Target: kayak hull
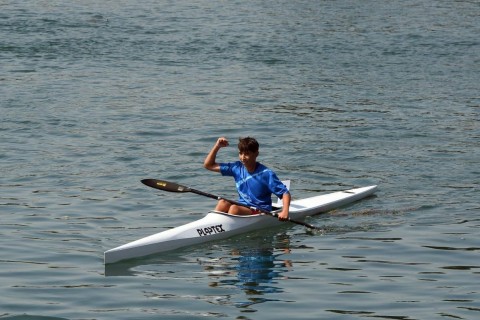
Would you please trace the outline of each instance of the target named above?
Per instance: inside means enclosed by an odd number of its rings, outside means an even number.
[[[124,260],[142,257],[211,241],[224,239],[247,232],[281,225],[286,223],[270,216],[261,214],[246,216],[237,216],[220,212],[212,211],[202,218],[184,225],[151,235],[109,250],[104,253],[104,260],[105,264],[113,263]],[[336,192],[293,201],[290,206],[290,218],[294,220],[302,220],[306,217],[325,212],[343,206],[371,195],[376,191],[377,186],[365,187]]]

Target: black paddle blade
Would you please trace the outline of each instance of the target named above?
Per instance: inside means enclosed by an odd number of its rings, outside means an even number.
[[[162,190],[170,192],[191,192],[191,189],[185,186],[184,186],[174,183],[162,180],[152,179],[145,179],[141,180],[141,182],[146,185],[153,188]]]

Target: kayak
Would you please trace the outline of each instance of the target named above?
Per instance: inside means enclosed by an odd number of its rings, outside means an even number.
[[[130,242],[104,252],[104,263],[108,264],[130,259],[138,258],[216,240],[225,239],[240,234],[265,228],[279,226],[286,223],[262,213],[253,215],[241,216],[215,211],[211,211],[204,217],[198,220]],[[371,195],[376,191],[377,185],[330,193],[292,201],[290,205],[290,211],[289,215],[290,219],[302,220],[309,216],[319,214],[348,204]]]

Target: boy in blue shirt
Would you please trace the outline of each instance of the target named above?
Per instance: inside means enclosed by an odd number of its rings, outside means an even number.
[[[289,213],[289,209],[291,197],[287,187],[281,182],[273,171],[260,163],[256,161],[259,154],[259,144],[254,138],[248,137],[239,139],[238,147],[239,151],[239,161],[227,163],[216,163],[216,155],[220,149],[229,145],[228,139],[220,136],[204,161],[204,167],[209,170],[220,173],[225,176],[233,176],[235,180],[237,189],[239,196],[239,202],[255,208],[260,208],[268,211],[272,211],[272,206],[271,195],[273,194],[282,199],[283,205],[282,210],[279,214],[279,220],[287,220]],[[220,200],[216,206],[215,210],[237,215],[246,215],[258,213],[256,210],[245,207],[232,204],[225,200]]]

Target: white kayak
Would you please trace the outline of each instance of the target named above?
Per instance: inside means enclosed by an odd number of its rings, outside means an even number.
[[[104,253],[104,260],[105,264],[113,263],[124,260],[142,257],[215,240],[223,239],[250,231],[282,225],[289,222],[282,222],[273,217],[263,214],[244,216],[237,216],[215,211],[211,211],[203,218],[181,226],[151,235],[109,250]],[[290,206],[290,218],[296,220],[302,220],[306,217],[318,214],[343,206],[371,195],[377,190],[376,185],[325,194],[293,201]]]

